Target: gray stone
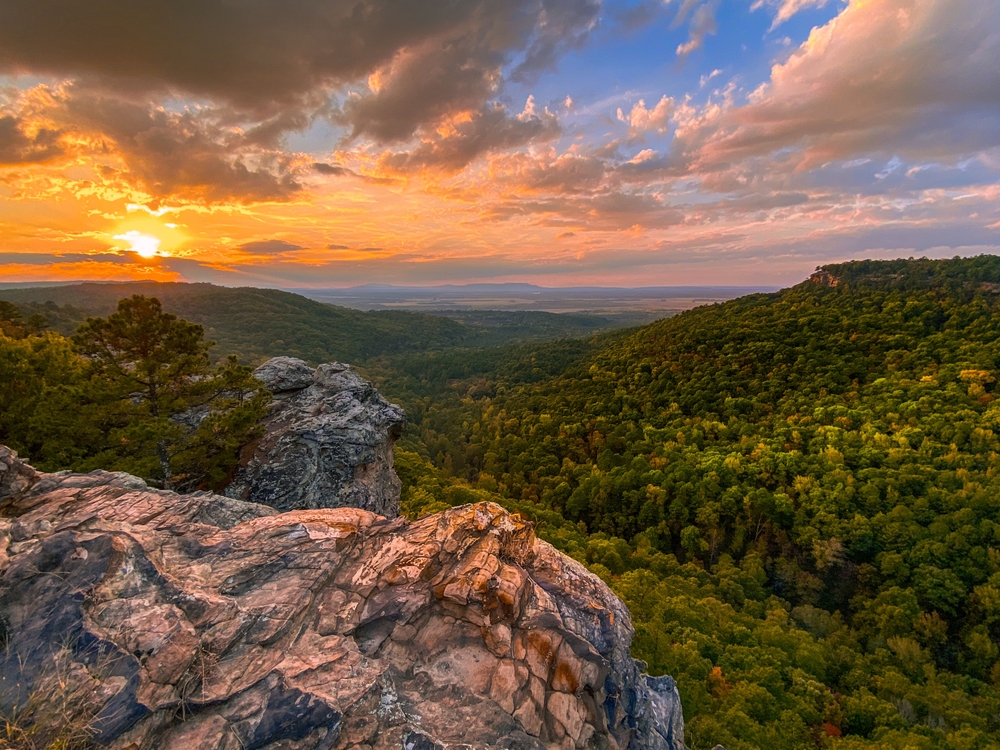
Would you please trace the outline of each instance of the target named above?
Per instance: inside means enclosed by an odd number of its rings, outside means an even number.
[[[274,394],[274,399],[264,423],[265,435],[244,449],[232,483],[223,491],[226,496],[270,506],[282,511],[320,508],[357,507],[392,519],[399,514],[400,482],[393,469],[392,446],[403,430],[406,415],[401,408],[386,401],[373,386],[344,364],[330,363],[313,370],[303,361],[285,356],[266,361],[254,373]]]
[[[39,474],[31,467],[19,460],[16,452],[6,446],[0,445],[0,513],[3,513],[3,502],[15,502],[19,497],[39,480]]]
[[[315,370],[302,360],[289,357],[274,357],[255,369],[254,376],[263,383],[268,390],[275,394],[301,390],[312,384]]]
[[[644,675],[645,686],[648,690],[649,708],[646,715],[649,719],[649,731],[658,734],[664,741],[662,747],[669,748],[684,746],[684,725],[681,701],[675,680],[671,676],[652,677]]]

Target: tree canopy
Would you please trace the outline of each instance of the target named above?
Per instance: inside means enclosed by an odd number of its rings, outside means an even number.
[[[252,377],[250,369],[231,358],[212,368],[202,327],[165,312],[157,299],[136,295],[119,301],[117,311],[106,318],[88,318],[71,341],[53,333],[15,338],[0,336],[0,378],[8,384],[0,404],[0,439],[43,468],[106,469],[127,471],[167,488],[187,489],[218,486],[236,463],[238,449],[252,438],[270,395]]]
[[[24,315],[39,315],[53,329],[69,336],[88,316],[113,314],[120,299],[137,294],[160,300],[165,311],[204,327],[207,336],[217,342],[211,353],[215,360],[236,354],[245,361],[256,362],[272,356],[294,356],[314,364],[336,361],[358,364],[377,356],[461,347],[477,348],[586,335],[594,331],[620,327],[615,321],[597,315],[483,311],[440,311],[429,314],[398,310],[361,311],[323,303],[292,293],[274,289],[230,288],[204,284],[135,282],[118,284],[92,283],[49,287],[0,290],[0,299],[16,305]]]
[[[985,748],[1000,744],[1000,418],[995,388],[1000,372],[1000,297],[993,286],[1000,258],[827,267],[828,277],[779,292],[703,307],[637,330],[583,342],[458,356],[447,352],[386,360],[374,372],[385,395],[406,405],[414,428],[400,451],[406,508],[412,515],[477,496],[494,496],[539,522],[542,535],[604,577],[629,605],[638,630],[634,650],[654,671],[678,678],[692,748],[806,747]]]
[[[629,605],[637,633],[633,649],[654,674],[672,674],[679,682],[691,750],[832,748],[981,749],[1000,747],[1000,258],[985,256],[966,260],[868,261],[824,267],[811,280],[774,294],[760,294],[697,309],[643,328],[541,344],[372,354],[365,367],[384,395],[406,407],[411,427],[395,451],[405,513],[411,517],[480,499],[493,499],[535,521],[540,535],[602,576]],[[18,329],[0,337],[0,436],[44,468],[122,468],[162,482],[153,443],[175,426],[171,471],[178,486],[221,484],[262,403],[246,389],[247,370],[234,363],[185,374],[162,423],[152,417],[143,356],[121,357],[125,343],[86,356],[56,333]],[[181,327],[198,366],[204,342],[196,327]],[[145,330],[109,320],[89,330]],[[153,368],[159,384],[171,369],[162,361]],[[217,394],[206,410],[197,405],[208,393]]]

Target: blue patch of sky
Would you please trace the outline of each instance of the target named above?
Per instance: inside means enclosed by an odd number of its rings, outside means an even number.
[[[5,88],[11,88],[23,91],[40,84],[53,84],[58,80],[48,76],[26,75],[0,75],[0,89]]]
[[[293,131],[285,134],[283,138],[283,146],[290,151],[310,154],[318,158],[323,158],[336,148],[346,132],[344,128],[333,124],[327,119],[321,117],[315,119],[306,130],[298,132]]]
[[[721,0],[716,9],[717,33],[705,37],[703,46],[681,61],[676,54],[677,47],[689,40],[689,24],[697,5],[678,23],[676,16],[682,2],[652,4],[646,23],[630,28],[621,22],[623,12],[638,7],[634,1],[611,0],[605,4],[602,20],[584,44],[561,57],[554,70],[547,70],[528,82],[512,81],[509,76],[520,60],[514,59],[504,68],[505,85],[498,98],[513,113],[519,112],[532,94],[539,109],[547,106],[559,115],[567,131],[559,146],[564,148],[584,134],[584,142],[595,147],[625,133],[627,127],[615,119],[618,107],[626,114],[641,98],[651,110],[664,94],[680,102],[687,94],[699,105],[732,82],[736,84],[738,101],[768,79],[772,64],[783,60],[806,39],[815,26],[824,24],[844,8],[842,2],[830,1],[822,8],[807,8],[773,30],[769,30],[777,9],[767,5],[752,12],[750,0]],[[305,130],[286,134],[283,145],[290,150],[321,156],[335,148],[346,131],[320,117]],[[624,151],[628,157],[649,146],[662,150],[670,139],[649,136],[646,142]],[[573,99],[573,109],[567,112],[563,105],[567,95]]]
[[[680,3],[659,5],[646,24],[629,30],[616,20],[624,9],[635,7],[635,3],[607,2],[602,22],[585,45],[568,53],[559,62],[556,70],[547,72],[531,83],[508,82],[503,99],[512,109],[519,108],[531,93],[539,106],[548,105],[558,112],[567,95],[573,99],[575,114],[563,118],[575,130],[584,129],[589,136],[608,136],[616,130],[624,132],[624,126],[614,120],[619,106],[626,114],[641,98],[650,109],[666,94],[679,102],[689,93],[695,103],[702,103],[733,80],[738,87],[737,98],[744,97],[768,79],[772,64],[783,60],[807,38],[813,27],[826,23],[844,7],[838,2],[828,2],[823,9],[811,8],[801,12],[774,30],[769,31],[776,10],[769,5],[752,12],[748,0],[723,0],[716,9],[717,33],[705,37],[703,45],[681,61],[676,48],[689,40],[689,25],[695,7],[678,24],[675,17]],[[716,69],[721,72],[708,79]]]

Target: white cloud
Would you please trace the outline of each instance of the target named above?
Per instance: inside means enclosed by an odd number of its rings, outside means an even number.
[[[626,115],[622,108],[617,109],[617,120],[629,124],[630,134],[634,136],[649,132],[655,132],[659,134],[665,134],[668,130],[671,116],[674,111],[674,99],[664,95],[653,108],[647,108],[644,99],[640,99]]]
[[[639,164],[656,158],[657,152],[652,149],[644,149],[627,162],[630,164]]]
[[[722,73],[722,69],[714,69],[711,73],[701,76],[699,83],[699,88],[703,88],[714,78]]]
[[[771,25],[769,30],[773,30],[802,10],[809,8],[821,8],[825,6],[828,0],[768,0],[766,4],[777,7],[777,11]],[[755,0],[751,7],[751,11],[760,9],[765,5],[765,0]]]
[[[717,26],[715,18],[716,2],[710,2],[699,6],[693,14],[689,29],[689,40],[676,48],[676,55],[683,60],[692,52],[702,47],[706,36],[717,34]]]
[[[753,92],[744,106],[712,104],[695,114],[687,106],[677,133],[684,151],[704,169],[784,151],[800,171],[833,161],[872,157],[930,160],[965,158],[1000,145],[1000,3],[992,0],[853,0],[834,20],[815,29],[786,62],[773,66],[769,81]]]

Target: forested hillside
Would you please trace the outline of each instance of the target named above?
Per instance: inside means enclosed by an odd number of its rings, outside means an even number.
[[[539,533],[604,577],[630,606],[638,633],[633,649],[654,674],[669,673],[679,680],[691,750],[771,748],[1000,748],[1000,393],[1000,258],[984,256],[967,260],[864,262],[826,266],[797,287],[693,310],[642,328],[552,342],[488,348],[448,348],[446,335],[420,353],[381,348],[363,364],[386,397],[404,405],[412,425],[396,449],[406,514],[413,516],[478,499],[494,499],[537,521]],[[0,432],[16,423],[21,444],[43,452],[46,469],[94,459],[59,422],[90,387],[87,367],[69,341],[42,330],[45,310],[0,308],[0,375],[21,390],[7,392]],[[235,322],[260,318],[268,333],[248,327],[228,344],[249,360],[278,346],[266,314],[234,303],[223,312]],[[317,331],[289,312],[280,323],[283,341],[305,341]],[[258,310],[278,299],[282,293],[264,292]],[[85,307],[86,298],[67,298],[61,304]]]
[[[401,458],[410,513],[495,492],[542,523],[543,534],[605,576],[629,604],[638,628],[637,651],[655,673],[672,673],[679,681],[692,748],[810,747],[981,748],[1000,746],[1000,402],[994,403],[1000,351],[1000,258],[843,264],[782,292],[700,308],[627,334],[571,345],[527,347],[490,355],[490,361],[439,354],[383,362],[379,375],[382,390],[407,406],[415,425]]]
[[[0,290],[0,298],[19,305],[24,316],[42,315],[53,330],[68,336],[90,315],[106,315],[113,312],[120,299],[136,294],[158,298],[166,311],[205,328],[207,337],[217,343],[211,354],[220,360],[234,353],[250,363],[280,355],[300,357],[314,364],[331,361],[357,363],[379,355],[460,347],[484,347],[585,335],[593,331],[615,327],[613,323],[596,315],[557,315],[541,312],[452,314],[457,320],[437,315],[400,311],[364,312],[317,302],[295,294],[274,289],[230,288],[204,284],[135,282],[110,284],[90,283],[62,286]]]

